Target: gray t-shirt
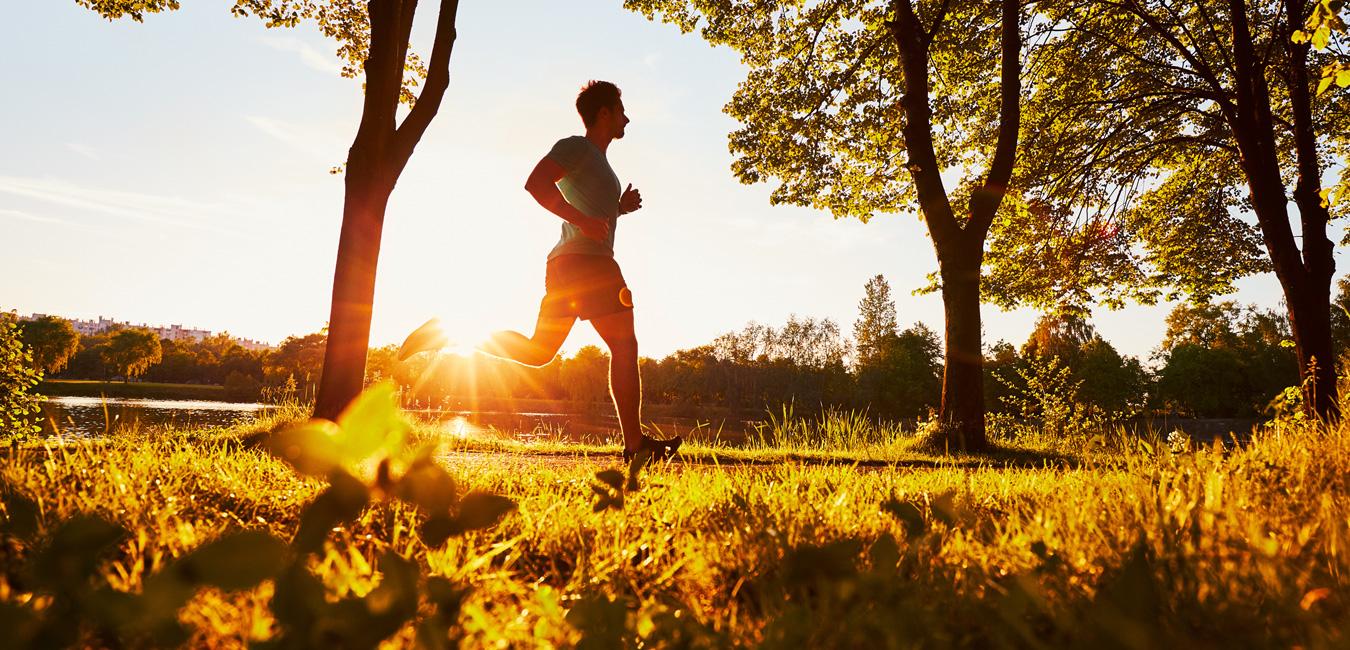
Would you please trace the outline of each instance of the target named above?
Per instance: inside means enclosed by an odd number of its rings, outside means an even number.
[[[578,227],[564,221],[559,241],[548,255],[548,260],[564,254],[589,254],[613,257],[613,247],[622,186],[609,164],[604,153],[592,142],[583,136],[572,136],[558,141],[546,157],[559,164],[567,173],[558,183],[562,196],[573,206],[587,216],[607,219],[609,223],[609,235],[603,243],[585,236]]]

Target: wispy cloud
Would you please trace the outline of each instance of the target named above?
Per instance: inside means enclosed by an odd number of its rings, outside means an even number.
[[[0,193],[15,195],[95,212],[173,226],[218,232],[226,232],[222,225],[229,217],[221,207],[180,198],[83,187],[54,179],[37,179],[0,176]],[[6,213],[43,222],[49,219],[6,209]]]
[[[60,224],[65,222],[57,218],[34,215],[24,212],[14,210],[0,209],[0,216],[12,217],[42,223]]]
[[[81,144],[67,142],[66,147],[79,154],[98,161],[99,157],[92,148]]]
[[[282,51],[294,52],[299,54],[303,63],[312,68],[335,75],[340,75],[342,66],[335,55],[331,53],[326,54],[320,52],[307,43],[292,37],[263,37],[263,42],[269,46]]]
[[[355,132],[355,127],[338,127],[332,124],[294,124],[273,118],[253,116],[244,116],[248,121],[264,133],[296,148],[311,154],[333,165],[340,164],[345,157],[345,150],[349,144],[349,139]]]

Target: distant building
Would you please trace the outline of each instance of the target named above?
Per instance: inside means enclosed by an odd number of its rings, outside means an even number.
[[[180,324],[165,326],[151,326],[144,324],[134,325],[127,321],[120,322],[100,316],[96,319],[73,319],[56,316],[62,318],[71,324],[74,330],[82,336],[92,336],[101,333],[114,326],[149,330],[156,333],[160,338],[175,341],[201,341],[212,337],[212,331],[190,328],[185,328]],[[232,337],[233,341],[247,350],[254,351],[273,349],[274,347],[267,343],[244,338]],[[20,316],[18,320],[37,320],[48,315],[35,313],[28,316]]]

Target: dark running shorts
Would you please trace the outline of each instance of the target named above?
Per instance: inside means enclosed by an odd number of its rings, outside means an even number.
[[[617,263],[613,258],[599,255],[577,254],[564,254],[547,261],[545,282],[546,294],[541,303],[540,316],[564,318],[571,317],[587,320],[633,309],[632,297]]]

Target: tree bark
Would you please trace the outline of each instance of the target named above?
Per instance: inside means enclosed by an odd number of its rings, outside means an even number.
[[[983,256],[983,237],[974,243],[962,242],[939,254],[942,280],[945,322],[945,362],[941,398],[941,420],[955,427],[955,436],[947,436],[946,444],[954,451],[973,452],[985,451],[988,447],[984,418],[984,393],[980,303],[980,278]]]
[[[1287,195],[1275,139],[1276,127],[1263,62],[1259,61],[1248,25],[1245,0],[1230,0],[1236,80],[1236,107],[1230,124],[1241,155],[1242,168],[1247,178],[1253,206],[1274,271],[1284,292],[1297,352],[1307,412],[1311,415],[1329,420],[1338,417],[1337,382],[1330,327],[1331,280],[1335,269],[1333,245],[1325,233],[1330,213],[1321,205],[1320,176],[1311,103],[1311,87],[1307,72],[1307,44],[1292,44],[1292,22],[1303,16],[1299,1],[1286,0],[1287,27],[1274,37],[1287,42],[1290,107],[1293,117],[1298,180],[1293,196],[1300,213],[1303,246],[1301,252],[1290,223]]]
[[[400,127],[396,119],[409,38],[418,0],[369,0],[370,52],[364,64],[366,91],[361,122],[348,157],[343,220],[340,235],[324,364],[314,411],[315,418],[335,419],[362,390],[382,229],[389,197],[415,146],[438,109],[448,83],[448,63],[456,36],[457,0],[442,0],[427,79],[421,94]]]
[[[904,140],[909,159],[909,168],[921,209],[939,261],[945,316],[945,355],[940,420],[947,425],[943,435],[948,449],[979,453],[989,447],[985,428],[980,303],[980,279],[986,238],[1006,190],[1014,165],[1020,125],[1020,6],[1016,0],[1001,0],[1000,124],[996,149],[983,183],[972,192],[966,224],[958,222],[942,181],[933,141],[929,96],[929,48],[935,31],[943,27],[945,3],[927,31],[908,0],[893,0],[894,21],[887,23],[900,55],[904,84],[901,101],[905,111]]]

